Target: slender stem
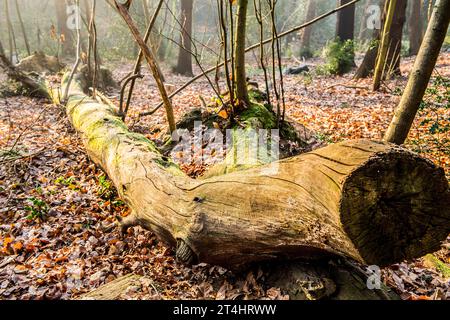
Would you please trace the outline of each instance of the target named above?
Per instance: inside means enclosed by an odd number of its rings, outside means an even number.
[[[156,9],[151,19],[145,34],[144,37],[144,42],[147,43],[150,37],[160,11],[165,0],[160,0]],[[120,112],[122,115],[124,121],[128,112],[132,97],[136,81],[138,77],[133,77],[130,83],[130,86],[126,103],[125,108],[123,106],[123,101],[119,107]],[[139,75],[141,67],[143,58],[143,52],[141,48],[140,50],[133,69],[132,75]],[[159,64],[157,66],[161,75],[163,74],[159,68]],[[164,76],[162,80],[164,81]]]
[[[226,80],[227,85],[230,97],[230,102],[233,107],[234,103],[234,93],[230,77],[230,72],[228,62],[228,41],[226,24],[224,12],[223,0],[218,0],[217,2],[219,13],[219,17],[221,28],[221,32],[223,47],[224,57],[224,61]]]
[[[66,88],[61,102],[65,104],[69,93],[70,87],[72,81],[76,71],[81,61],[81,35],[80,28],[81,28],[79,15],[76,15],[76,26],[77,42],[76,61],[72,68],[71,72],[69,76]],[[79,0],[76,0],[76,4],[79,8]]]
[[[259,52],[261,68],[263,69],[264,76],[266,89],[267,101],[270,105],[271,100],[270,95],[269,82],[267,69],[265,63],[264,43],[263,45],[264,37],[264,31],[263,18],[261,0],[254,0],[255,13],[257,21],[260,27],[260,54]]]

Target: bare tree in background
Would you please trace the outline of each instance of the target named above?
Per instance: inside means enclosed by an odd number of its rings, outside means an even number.
[[[377,91],[380,87],[382,78],[384,77],[384,71],[385,69],[387,56],[389,52],[389,44],[391,40],[391,36],[390,36],[395,12],[395,8],[397,4],[397,0],[391,0],[388,8],[386,20],[381,35],[381,41],[378,52],[377,60],[374,72],[373,89]]]
[[[181,0],[181,14],[180,21],[183,26],[180,31],[180,42],[182,47],[179,48],[178,61],[174,71],[179,74],[187,76],[193,76],[192,63],[192,56],[190,53],[192,50],[192,32],[193,4],[194,0]]]
[[[11,20],[9,5],[8,0],[4,0],[4,6],[6,21],[8,33],[9,51],[9,55],[10,61],[14,64],[18,62],[18,53],[15,34],[13,26]]]
[[[312,56],[312,54],[310,44],[312,32],[312,26],[304,29],[301,36],[300,48],[300,56],[307,58],[313,57]],[[307,6],[306,21],[310,21],[315,17],[316,13],[316,2],[313,0],[309,0]]]
[[[416,0],[412,1],[411,8],[411,12],[409,20],[409,43],[410,41],[409,54],[412,55],[417,55],[422,41],[423,35],[422,27],[421,10],[422,0]]]
[[[72,30],[69,29],[67,23],[68,21],[67,8],[68,10],[66,1],[62,0],[54,0],[55,7],[56,11],[57,25],[57,31],[60,37],[62,44],[62,55],[69,55],[73,54],[75,49],[74,42],[74,36]]]
[[[237,3],[238,7],[237,12],[237,18],[236,33],[234,41],[234,53],[235,67],[234,72],[236,83],[236,99],[241,102],[249,103],[246,74],[245,65],[245,54],[246,32],[247,15],[248,5],[248,0],[238,0]]]
[[[31,52],[27,34],[26,31],[22,17],[21,11],[18,2],[18,0],[15,0],[15,6],[17,15],[20,25],[21,29],[28,55],[31,55]]]
[[[336,37],[343,41],[350,40],[354,40],[355,13],[355,5],[352,5],[338,12],[337,19],[336,33]],[[340,0],[338,5],[342,6],[352,1],[351,0]]]
[[[337,18],[336,31],[336,37],[339,41],[343,42],[350,41],[354,41],[355,16],[355,12],[356,6],[353,4],[338,12]],[[347,4],[351,2],[351,0],[339,0],[339,6]],[[352,59],[353,66],[357,66],[356,65]],[[352,55],[354,55],[354,49],[352,49]]]
[[[373,0],[367,0],[365,5],[363,8],[362,17],[360,23],[360,28],[358,38],[359,41],[364,42],[366,41],[369,36],[370,38],[369,29],[367,26],[367,22],[366,15],[368,10],[371,5],[373,5]]]

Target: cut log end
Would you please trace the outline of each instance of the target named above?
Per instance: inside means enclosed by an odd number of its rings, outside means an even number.
[[[448,190],[448,183],[443,169],[436,166],[431,162],[401,148],[392,148],[387,153],[377,154],[362,165],[346,178],[343,187],[340,208],[342,222],[344,229],[358,250],[361,256],[367,263],[372,264],[386,265],[406,259],[417,258],[429,252],[439,250],[440,244],[450,233],[449,225],[450,217],[450,194]]]

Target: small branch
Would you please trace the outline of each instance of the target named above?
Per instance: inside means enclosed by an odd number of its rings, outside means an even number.
[[[120,95],[119,112],[120,115],[123,121],[125,120],[127,112],[128,112],[128,104],[127,106],[124,111],[123,109],[122,109],[125,91],[126,88],[131,81],[131,86],[133,86],[133,82],[138,78],[142,79],[144,76],[140,74],[135,74],[130,76],[129,76],[123,83]],[[130,87],[130,91],[132,91],[132,87]]]
[[[122,118],[124,121],[128,112],[132,97],[136,81],[137,78],[143,78],[141,77],[132,77],[131,82],[125,107],[124,108],[122,99],[119,108],[121,113],[123,112]],[[148,27],[144,36],[144,42],[147,43],[149,39],[164,1],[165,0],[160,0],[156,9],[151,19]],[[139,74],[141,68],[143,56],[143,52],[141,48],[140,50],[133,69],[133,72],[130,74],[135,76]],[[160,71],[161,76],[162,73],[157,64],[157,66]],[[125,80],[129,78],[129,76],[125,78]],[[164,77],[163,77],[162,81],[164,81]]]

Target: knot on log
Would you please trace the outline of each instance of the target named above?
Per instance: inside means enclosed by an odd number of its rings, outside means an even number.
[[[199,212],[200,213],[196,213],[193,215],[191,224],[189,228],[189,231],[194,234],[198,234],[202,232],[204,228],[205,218],[203,213]]]
[[[188,246],[184,240],[178,238],[177,242],[176,257],[178,261],[182,263],[187,265],[191,265],[197,262],[197,256],[192,249]]]

